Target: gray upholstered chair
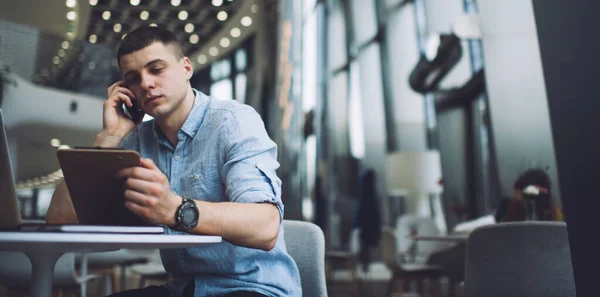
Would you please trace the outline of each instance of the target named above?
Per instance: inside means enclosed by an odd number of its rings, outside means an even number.
[[[0,283],[12,290],[27,291],[30,289],[32,272],[31,263],[28,257],[23,252],[6,252],[2,251],[0,254]],[[52,288],[59,291],[72,290],[80,290],[80,296],[85,297],[87,292],[86,284],[91,280],[97,278],[97,275],[87,275],[78,276],[75,272],[75,254],[71,253],[66,253],[58,259],[55,265],[54,272],[54,277],[52,283]]]
[[[299,269],[302,284],[303,296],[320,297],[326,297],[327,293],[325,277],[325,244],[324,235],[321,229],[316,225],[312,223],[299,221],[283,220],[283,226],[284,236],[287,250],[290,255],[295,261]]]
[[[465,283],[465,297],[478,297],[482,296],[491,297],[519,296],[540,297],[576,296],[566,224],[561,222],[528,221],[524,222],[504,223],[481,227],[472,232],[467,243],[467,253]]]

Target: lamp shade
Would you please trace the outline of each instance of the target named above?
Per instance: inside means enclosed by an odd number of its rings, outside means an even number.
[[[388,154],[386,176],[388,193],[398,189],[405,189],[409,191],[411,196],[422,194],[438,194],[442,192],[443,188],[439,183],[442,177],[441,170],[440,152],[433,150],[428,151],[396,152]]]

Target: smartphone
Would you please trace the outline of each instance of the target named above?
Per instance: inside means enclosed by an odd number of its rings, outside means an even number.
[[[132,120],[133,122],[137,124],[141,122],[145,114],[144,113],[138,106],[136,102],[132,99],[132,106],[130,107],[125,104],[122,105],[124,105],[127,112],[126,112]]]
[[[143,118],[145,114],[142,110],[143,109],[139,108],[135,99],[131,99],[132,104],[131,108],[125,104],[123,104],[124,110],[125,108],[126,113],[132,120],[135,124],[141,123]],[[127,85],[125,85],[125,88],[127,88]]]

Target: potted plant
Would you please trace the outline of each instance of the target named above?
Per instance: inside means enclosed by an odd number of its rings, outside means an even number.
[[[5,84],[11,84],[16,86],[16,81],[9,76],[10,72],[10,70],[9,66],[5,65],[0,65],[0,107],[2,107],[3,97],[4,88]]]

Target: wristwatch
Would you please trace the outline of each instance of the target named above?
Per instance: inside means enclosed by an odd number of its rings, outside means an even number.
[[[178,207],[175,213],[175,220],[176,226],[172,229],[179,231],[189,232],[190,231],[197,226],[199,218],[199,212],[197,207],[195,203],[192,199],[183,198],[182,204]]]

